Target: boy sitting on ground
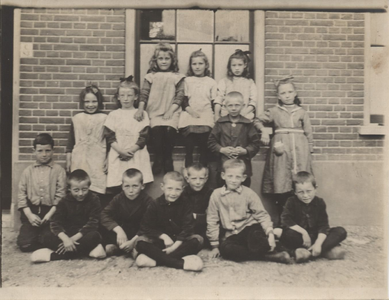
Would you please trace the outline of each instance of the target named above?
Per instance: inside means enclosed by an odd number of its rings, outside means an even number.
[[[295,196],[289,198],[286,203],[281,218],[281,222],[283,229],[277,228],[274,231],[276,236],[280,238],[280,242],[286,247],[294,250],[296,263],[307,262],[310,258],[315,258],[321,256],[331,259],[343,259],[345,255],[345,251],[338,245],[348,236],[346,230],[342,227],[338,227],[330,228],[324,200],[316,196],[316,181],[313,175],[305,171],[301,171],[296,174],[293,179],[293,187],[295,192]]]
[[[50,234],[50,220],[56,209],[58,203],[65,194],[66,182],[66,171],[52,160],[54,144],[53,138],[47,133],[38,134],[33,143],[34,151],[36,162],[24,170],[20,178],[18,196],[18,208],[21,214],[21,221],[22,225],[17,240],[17,244],[22,252],[27,252],[34,251],[43,247],[42,243],[42,239],[46,234]]]
[[[113,198],[109,204],[104,208],[101,214],[101,223],[103,226],[103,235],[106,253],[109,256],[120,253],[120,250],[129,253],[133,250],[142,219],[150,202],[154,200],[144,191],[143,177],[142,173],[137,169],[132,168],[125,171],[122,178],[122,192]]]
[[[99,197],[89,191],[91,181],[87,173],[83,170],[77,169],[70,174],[68,180],[69,192],[58,204],[56,212],[53,216],[50,226],[52,234],[44,236],[43,245],[48,248],[39,249],[32,253],[31,259],[34,263],[77,258],[81,256],[89,256],[93,258],[105,258],[106,256],[104,249],[101,244],[101,236],[98,231],[99,218],[101,210]]]
[[[246,180],[245,169],[245,164],[242,160],[236,159],[229,159],[223,163],[223,171],[221,175],[225,182],[225,186],[217,189],[212,193],[207,213],[207,235],[212,247],[211,256],[216,258],[220,255],[226,259],[239,262],[249,260],[266,260],[284,263],[290,263],[290,255],[285,251],[277,253],[273,251],[276,247],[272,223],[269,215],[264,208],[260,199],[254,191],[241,184]],[[219,222],[226,231],[219,248]]]
[[[184,169],[184,177],[188,184],[185,188],[182,195],[187,198],[192,206],[193,212],[193,216],[195,220],[195,225],[194,232],[199,235],[203,237],[204,241],[204,246],[210,247],[208,239],[206,237],[206,230],[207,226],[206,217],[206,212],[209,202],[210,197],[213,191],[207,185],[208,176],[209,172],[208,168],[200,164],[193,164],[188,167]]]
[[[136,246],[136,250],[140,253],[135,261],[138,267],[152,267],[159,265],[191,271],[202,271],[203,263],[199,256],[195,255],[201,250],[203,241],[202,237],[198,235],[194,235],[194,221],[192,207],[188,200],[182,196],[184,185],[184,177],[179,173],[174,171],[165,174],[161,188],[164,194],[155,200],[151,202],[141,223],[141,228],[140,233],[144,235],[139,237]]]

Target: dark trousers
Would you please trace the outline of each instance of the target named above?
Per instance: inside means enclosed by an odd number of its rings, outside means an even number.
[[[105,228],[106,227],[101,226],[100,231],[102,238],[102,243],[104,246],[108,244],[112,244],[117,245],[117,235],[113,230],[109,231]],[[121,226],[125,233],[126,233],[128,240],[131,240],[136,234],[138,230],[130,227],[131,226],[125,227],[127,226]]]
[[[192,235],[179,246],[176,250],[169,254],[162,251],[165,247],[164,242],[160,239],[149,239],[142,236],[136,245],[136,249],[140,254],[144,254],[156,261],[157,265],[170,267],[172,268],[181,269],[183,268],[184,260],[181,258],[188,255],[193,255],[198,253],[202,247],[202,238],[197,235]]]
[[[154,164],[164,168],[165,173],[169,172],[174,170],[173,164],[173,160],[172,155],[175,144],[177,134],[177,130],[175,128],[168,126],[156,126],[150,129],[150,142],[154,152],[155,156]]]
[[[288,198],[293,196],[293,192],[288,192],[286,193],[278,194],[274,194],[273,193],[272,198],[276,206],[278,214],[278,226],[281,226],[281,215],[283,211],[283,209]]]
[[[50,222],[46,222],[46,224],[38,227],[32,226],[25,214],[21,209],[21,222],[22,224],[20,228],[19,234],[17,238],[17,244],[21,251],[26,252],[31,252],[41,248],[43,248],[42,242],[43,236],[51,234],[50,227]],[[40,206],[31,205],[30,208],[33,214],[38,215],[42,220],[52,207],[47,206]]]
[[[203,166],[207,166],[209,159],[209,153],[207,145],[208,138],[210,133],[206,132],[207,133],[191,133],[184,138],[185,148],[186,153],[185,160],[185,167],[188,167],[193,164],[193,154],[195,146],[198,146],[198,148],[200,156],[199,161]]]
[[[80,238],[77,242],[80,243],[76,247],[77,251],[71,252],[67,252],[63,254],[52,253],[51,260],[62,260],[73,259],[82,256],[88,256],[91,250],[92,250],[101,243],[101,235],[96,231],[90,231]],[[43,245],[47,248],[49,248],[55,251],[57,250],[59,246],[63,241],[52,233],[50,235],[46,235],[43,241]],[[73,234],[69,235],[70,238]]]
[[[322,245],[322,253],[326,252],[326,251],[330,250],[336,246],[341,242],[346,239],[347,235],[346,230],[342,227],[335,227],[331,228],[327,236]],[[303,240],[302,235],[298,232],[292,229],[284,229],[281,237],[280,242],[286,247],[293,250],[299,248],[303,247]],[[316,240],[319,234],[310,234],[310,237],[313,245]]]
[[[225,185],[225,181],[221,178],[221,172],[218,172],[217,179],[217,187],[219,188]],[[251,183],[251,177],[247,177],[245,181],[241,184],[247,187],[250,187]]]
[[[231,260],[239,262],[239,261],[256,260],[261,259],[270,249],[267,237],[260,224],[255,224],[245,228],[239,233],[235,235],[230,236],[221,243],[219,248],[221,256],[225,259]],[[255,251],[250,251],[248,245],[253,242],[259,245]],[[257,239],[254,241],[251,239]]]

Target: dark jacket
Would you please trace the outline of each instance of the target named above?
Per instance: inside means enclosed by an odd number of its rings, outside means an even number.
[[[109,204],[105,207],[101,213],[101,223],[106,229],[110,231],[117,226],[122,227],[124,231],[130,230],[133,232],[139,231],[141,221],[146,211],[149,204],[153,200],[147,193],[143,191],[133,200],[128,199],[122,190],[122,192],[114,197]]]
[[[322,233],[327,235],[330,228],[329,226],[328,217],[326,210],[326,204],[322,198],[316,197],[308,204],[306,204],[298,199],[296,195],[288,199],[283,210],[281,217],[281,223],[284,228],[288,228],[295,225],[298,225],[306,230],[310,234],[315,234]]]
[[[151,238],[157,238],[164,233],[170,236],[173,241],[178,240],[182,241],[194,234],[194,221],[192,208],[188,200],[181,195],[175,202],[170,202],[166,201],[164,195],[151,202],[147,210],[141,223],[141,227],[139,235],[145,235]]]
[[[196,224],[199,223],[207,225],[206,224],[206,210],[207,210],[211,194],[212,194],[213,190],[209,188],[209,187],[205,185],[201,191],[194,191],[189,185],[187,186],[186,186],[182,195],[184,197],[188,199],[193,211],[196,215]]]
[[[98,230],[101,209],[99,197],[92,193],[90,191],[83,201],[78,201],[69,193],[59,202],[50,223],[50,227],[53,234],[57,235],[62,232],[64,232],[69,236],[73,235],[79,232],[83,235],[87,234],[89,232]]]
[[[212,152],[216,153],[220,156],[218,170],[221,171],[223,163],[229,158],[219,152],[221,148],[230,146],[235,147],[239,146],[247,150],[247,154],[237,157],[246,163],[246,173],[248,177],[252,176],[252,172],[251,159],[258,153],[260,145],[260,138],[252,122],[248,119],[242,116],[240,118],[235,127],[231,121],[229,115],[227,115],[218,119],[209,136],[208,143],[208,147]]]

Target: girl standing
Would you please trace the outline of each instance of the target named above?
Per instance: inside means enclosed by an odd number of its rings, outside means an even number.
[[[66,165],[66,169],[69,173],[77,169],[81,169],[87,172],[91,180],[90,190],[100,194],[105,194],[106,190],[106,141],[104,135],[104,125],[107,115],[100,111],[103,107],[103,97],[98,87],[94,85],[90,85],[82,90],[80,94],[80,107],[85,111],[73,116],[66,149],[67,154]]]
[[[117,88],[117,92],[114,99],[117,101],[118,109],[110,112],[104,125],[107,141],[111,146],[108,157],[108,170],[107,187],[121,187],[123,172],[130,168],[135,168],[141,171],[143,175],[143,183],[148,183],[153,181],[153,176],[151,170],[150,159],[146,144],[149,132],[149,119],[147,113],[142,111],[142,120],[138,122],[133,118],[138,110],[134,108],[134,103],[138,98],[139,92],[139,88],[135,82],[133,82],[133,77],[121,78],[121,82]]]
[[[139,108],[134,117],[139,121],[143,119],[143,112],[145,108],[150,118],[151,132],[151,140],[155,153],[155,157],[153,167],[153,174],[159,174],[163,169],[165,173],[174,170],[173,163],[172,154],[176,138],[181,107],[184,96],[184,75],[178,73],[178,62],[172,47],[168,44],[161,43],[157,45],[153,55],[149,62],[150,66],[149,72],[145,77],[140,97]]]
[[[214,124],[214,117],[212,107],[212,101],[216,98],[217,85],[216,81],[210,77],[209,62],[207,56],[200,50],[192,52],[190,57],[188,73],[185,79],[185,96],[182,107],[183,111],[179,120],[179,129],[184,138],[186,152],[185,163],[185,168],[193,164],[193,151],[195,146],[199,146],[200,158],[200,163],[205,166],[208,164],[208,155],[207,142],[209,134]]]
[[[222,116],[228,115],[224,107],[224,101],[225,97],[229,92],[236,91],[240,92],[243,96],[244,102],[244,106],[242,110],[241,115],[253,121],[257,100],[257,89],[254,82],[250,77],[248,63],[251,61],[247,54],[252,54],[248,51],[244,51],[237,49],[229,58],[227,68],[227,77],[219,81],[218,86],[218,93],[215,102],[215,122]]]
[[[270,139],[268,133],[263,130],[265,124],[273,124],[274,136],[271,141],[269,151],[267,156],[263,179],[262,192],[273,194],[280,215],[287,199],[293,190],[292,183],[292,176],[301,171],[306,171],[313,174],[311,163],[311,157],[310,153],[313,153],[313,143],[311,123],[307,112],[300,106],[300,102],[294,85],[292,81],[293,76],[275,82],[278,98],[278,105],[269,109],[258,117],[254,122],[256,128],[262,132],[261,141],[268,146]]]

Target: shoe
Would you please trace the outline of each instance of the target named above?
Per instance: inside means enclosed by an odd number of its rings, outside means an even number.
[[[189,271],[201,271],[203,268],[203,262],[201,258],[199,256],[195,255],[191,255],[183,257],[184,262],[183,269]]]
[[[253,253],[257,253],[262,247],[263,234],[258,230],[251,231],[248,237],[248,250]]]
[[[264,256],[266,260],[276,262],[287,264],[291,263],[291,258],[289,254],[285,251],[281,251],[283,252],[280,252],[272,254],[267,254]]]
[[[119,254],[120,253],[119,249],[116,245],[112,244],[107,244],[105,247],[106,256],[108,257],[111,256],[115,256]]]
[[[35,251],[31,254],[31,262],[35,263],[39,263],[48,262],[51,260],[51,255],[54,251],[51,250],[47,248],[43,248]]]
[[[312,255],[311,252],[304,248],[299,248],[295,250],[295,259],[296,263],[301,263],[306,262],[310,259]]]
[[[324,253],[323,252],[323,257],[324,257],[331,260],[337,260],[344,259],[346,252],[339,246],[337,246],[332,249]]]
[[[156,261],[152,259],[144,254],[139,254],[136,259],[135,262],[138,267],[155,267],[156,265]]]
[[[90,257],[98,259],[102,259],[106,258],[107,255],[102,245],[100,244],[94,248],[89,254]]]

